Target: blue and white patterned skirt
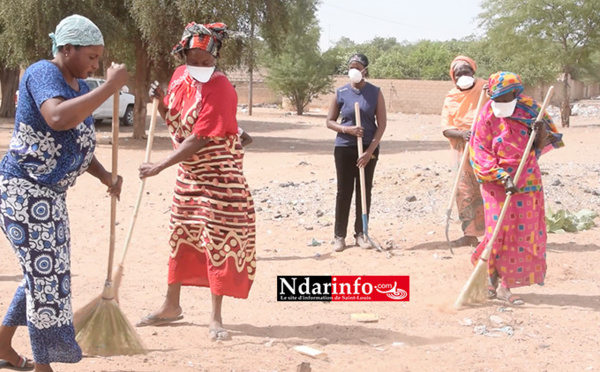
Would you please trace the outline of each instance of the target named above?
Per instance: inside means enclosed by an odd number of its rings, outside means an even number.
[[[6,235],[22,267],[24,278],[17,290],[3,322],[4,326],[16,326],[27,325],[29,331],[34,361],[41,364],[49,364],[53,362],[74,363],[80,361],[83,353],[75,340],[70,284],[70,241],[69,224],[65,193],[58,193],[24,179],[16,178],[8,178],[0,175],[0,226]]]

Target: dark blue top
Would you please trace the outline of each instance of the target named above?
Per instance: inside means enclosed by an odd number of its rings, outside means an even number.
[[[360,91],[347,84],[337,90],[336,95],[337,102],[340,108],[341,121],[341,125],[346,126],[356,126],[354,103],[359,102],[361,120],[361,124],[364,129],[363,140],[363,145],[365,148],[370,145],[374,137],[377,128],[375,116],[377,104],[380,88],[367,82]],[[349,134],[339,133],[337,135],[334,146],[345,147],[357,146],[357,137]]]
[[[49,188],[57,192],[63,192],[75,183],[75,179],[86,170],[92,160],[95,146],[95,135],[92,115],[88,117],[75,128],[63,131],[55,131],[47,124],[40,111],[41,106],[46,100],[57,97],[61,97],[67,100],[89,93],[89,88],[84,80],[78,79],[79,91],[74,90],[65,80],[59,68],[49,61],[43,60],[32,64],[25,72],[19,84],[19,97],[14,130],[8,151],[0,164],[0,174],[6,177],[24,178],[32,182]]]

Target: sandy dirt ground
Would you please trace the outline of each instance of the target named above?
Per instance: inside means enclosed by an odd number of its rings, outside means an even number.
[[[224,299],[224,323],[233,336],[230,342],[210,342],[208,335],[210,296],[208,289],[185,287],[181,293],[185,319],[172,326],[137,328],[149,352],[145,355],[103,358],[87,356],[77,365],[55,364],[55,371],[124,371],[294,371],[301,362],[309,363],[313,371],[581,371],[600,369],[598,324],[600,307],[600,274],[596,268],[600,260],[599,227],[574,234],[549,234],[547,285],[515,289],[527,303],[517,308],[496,300],[458,311],[451,306],[472,270],[469,247],[459,248],[450,256],[444,238],[445,212],[453,178],[450,150],[439,129],[439,116],[390,114],[375,177],[370,232],[391,254],[351,247],[342,253],[332,252],[335,175],[332,152],[334,133],[325,128],[325,112],[311,112],[303,118],[271,108],[255,108],[252,118],[240,111],[239,124],[255,138],[245,156],[245,172],[257,206],[257,276],[248,300]],[[160,305],[166,292],[168,221],[175,166],[148,181],[127,260],[120,298],[122,311],[133,324]],[[540,164],[545,174],[546,202],[551,208],[600,209],[600,117],[576,117],[563,133],[567,147],[544,156]],[[85,174],[68,193],[72,243],[73,303],[76,310],[101,293],[105,278],[109,235],[109,200],[101,183]],[[410,302],[276,302],[276,275],[410,275]],[[137,169],[144,156],[145,140],[130,140],[131,128],[122,128],[118,167],[126,180],[117,215],[117,258],[125,240],[138,188]],[[3,315],[22,276],[13,252],[4,237],[0,238],[0,311]],[[172,147],[163,124],[158,130],[152,159],[164,157]],[[20,328],[13,343],[18,351],[31,357],[27,330]],[[0,150],[4,154],[12,132],[12,121],[0,121]],[[313,359],[294,350],[296,345],[307,345],[327,353],[325,359]],[[105,166],[110,167],[111,145],[99,144],[96,155]],[[352,313],[376,313],[380,320],[363,324],[350,319]],[[100,140],[109,135],[109,122],[97,126]],[[459,223],[451,222],[451,237],[460,237]]]

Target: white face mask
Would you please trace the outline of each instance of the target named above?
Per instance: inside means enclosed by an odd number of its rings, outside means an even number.
[[[186,65],[188,72],[192,78],[202,83],[206,83],[210,78],[215,70],[215,66],[209,67],[203,67]]]
[[[500,102],[492,101],[491,105],[493,112],[496,117],[501,118],[510,117],[514,112],[517,102],[517,98],[515,98],[515,99],[509,102]]]
[[[351,81],[356,84],[360,83],[363,79],[362,73],[360,70],[353,68],[351,68],[348,72],[348,76]]]
[[[474,86],[475,80],[472,76],[463,75],[458,78],[456,82],[456,86],[461,89],[465,90],[470,88]]]

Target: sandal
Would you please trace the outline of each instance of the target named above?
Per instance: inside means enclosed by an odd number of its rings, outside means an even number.
[[[8,369],[18,371],[30,371],[34,370],[35,366],[33,362],[34,361],[29,360],[25,357],[19,355],[19,358],[17,364],[15,365],[5,360],[0,360],[0,369]]]
[[[226,329],[222,328],[215,328],[217,329],[213,329],[209,330],[209,336],[212,341],[222,341],[231,340],[231,337]]]
[[[493,299],[497,297],[496,287],[490,284],[490,285],[487,286],[487,295],[488,299]]]
[[[513,305],[517,306],[524,305],[524,302],[520,296],[513,294],[507,298],[498,296],[498,299],[509,302],[512,306]]]
[[[498,277],[498,275],[495,271],[492,275],[487,277],[487,293],[488,299],[493,299],[497,297]]]
[[[508,291],[508,293],[498,293],[497,298],[498,299],[502,301],[505,301],[512,305],[519,306],[524,304],[524,302],[521,297]]]
[[[180,320],[185,316],[181,315],[174,317],[166,318],[168,317],[158,317],[155,315],[148,315],[143,318],[135,325],[136,327],[153,326],[160,326],[172,324]]]

